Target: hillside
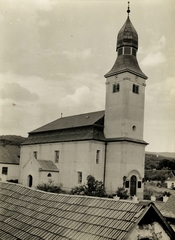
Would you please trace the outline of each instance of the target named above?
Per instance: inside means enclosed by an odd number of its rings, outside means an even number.
[[[146,154],[152,154],[153,155],[166,157],[170,158],[174,158],[175,160],[175,152],[146,152]]]
[[[159,169],[161,164],[161,162],[167,162],[165,161],[171,162],[175,162],[175,158],[170,157],[166,157],[170,154],[163,154],[167,156],[160,155],[157,153],[148,153],[148,151],[145,155],[145,170]],[[166,165],[165,167],[167,167]],[[175,170],[174,168],[173,170]]]
[[[23,143],[26,139],[25,137],[14,135],[1,135],[0,138],[0,145],[16,145],[18,146],[22,144],[20,143]]]

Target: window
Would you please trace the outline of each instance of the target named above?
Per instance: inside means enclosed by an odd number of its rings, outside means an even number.
[[[136,56],[136,49],[134,48],[132,48],[132,55],[135,56]]]
[[[2,167],[2,174],[4,175],[8,175],[8,167]]]
[[[33,154],[34,158],[38,159],[37,158],[37,151],[34,151]]]
[[[58,150],[56,150],[55,153],[55,163],[59,163],[59,155],[60,151]]]
[[[48,173],[47,177],[52,177],[51,173]]]
[[[100,150],[97,150],[96,153],[96,164],[99,164],[99,162]]]
[[[120,90],[120,84],[113,84],[113,93],[121,91]]]
[[[133,175],[130,180],[130,195],[132,196],[136,195],[136,190],[137,184],[136,186],[137,181],[137,177],[134,175]]]
[[[136,127],[135,124],[132,128],[133,131],[136,131]]]
[[[121,47],[118,51],[118,56],[122,55],[122,49]]]
[[[130,55],[131,53],[131,48],[129,47],[124,47],[124,54],[126,55]]]
[[[138,181],[138,188],[141,188],[141,181]]]
[[[78,184],[81,184],[82,182],[82,172],[78,172]]]
[[[126,180],[125,187],[128,188],[129,188],[129,180]]]
[[[139,86],[135,84],[133,84],[133,90],[132,88],[133,93],[139,94]]]

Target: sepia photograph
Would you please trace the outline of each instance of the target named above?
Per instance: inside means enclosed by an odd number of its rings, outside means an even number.
[[[175,40],[175,0],[169,0],[44,0],[0,0],[0,210],[0,240],[52,240],[56,239],[89,240],[113,239],[118,240],[175,240]]]

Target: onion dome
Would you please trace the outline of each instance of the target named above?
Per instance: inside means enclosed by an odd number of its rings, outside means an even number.
[[[118,55],[115,63],[111,70],[104,77],[108,77],[116,75],[120,73],[127,72],[129,72],[141,77],[145,79],[147,79],[147,77],[142,71],[140,68],[136,57],[138,48],[138,35],[135,29],[130,20],[129,16],[130,10],[128,5],[128,9],[127,11],[128,15],[127,19],[125,23],[119,32],[117,38],[117,45],[116,50],[118,53]]]
[[[117,50],[121,47],[126,46],[134,47],[134,48],[138,49],[138,35],[130,20],[129,15],[125,23],[121,29],[118,34],[117,41],[117,46],[116,50]]]

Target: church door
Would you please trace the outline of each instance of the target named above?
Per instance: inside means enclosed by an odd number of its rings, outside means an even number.
[[[28,186],[31,187],[32,187],[33,182],[33,178],[30,174],[28,177]]]
[[[134,174],[131,178],[130,183],[130,195],[132,196],[136,195],[136,187],[137,179],[135,175]]]

